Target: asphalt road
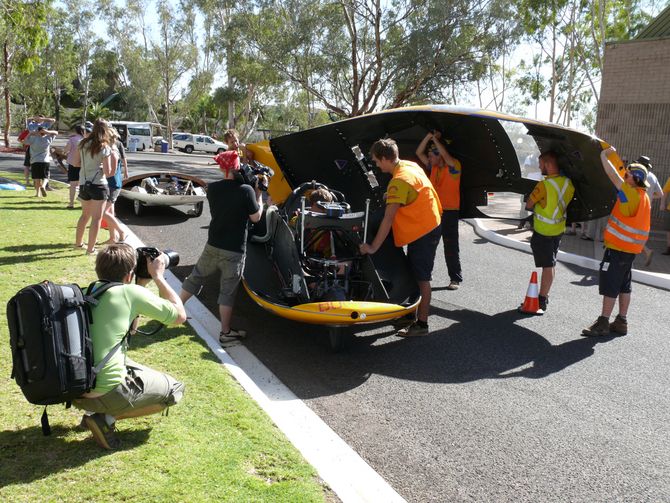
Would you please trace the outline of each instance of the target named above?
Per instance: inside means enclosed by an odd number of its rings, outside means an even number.
[[[445,290],[448,280],[441,250],[436,261],[430,337],[406,340],[394,336],[390,326],[374,327],[358,334],[343,351],[334,355],[327,346],[324,330],[271,317],[240,292],[235,313],[236,325],[248,329],[247,347],[385,478],[409,502],[478,501],[564,502],[670,501],[670,388],[667,292],[635,283],[627,337],[596,339],[579,337],[580,329],[595,320],[601,305],[593,272],[559,263],[548,313],[541,317],[521,317],[514,308],[523,300],[532,268],[532,256],[483,241],[465,222],[461,222],[461,252],[465,281],[457,292]],[[175,208],[151,208],[141,219],[133,216],[129,206],[121,206],[118,213],[146,244],[177,249],[183,258],[174,272],[181,278],[188,274],[204,246],[209,218],[207,206],[201,218],[190,218]],[[213,279],[200,297],[214,311],[217,281]],[[216,178],[216,170],[204,166],[182,167],[190,172]],[[131,159],[131,173],[139,163],[153,164],[152,154],[135,154],[139,159]]]

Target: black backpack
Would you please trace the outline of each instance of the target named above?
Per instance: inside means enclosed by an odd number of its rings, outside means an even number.
[[[90,307],[98,304],[97,299],[109,289],[123,283],[113,282],[94,282],[86,289],[93,294],[85,294],[77,284],[59,285],[47,281],[24,288],[8,301],[7,314],[13,365],[11,377],[15,379],[29,403],[40,405],[63,403],[69,408],[71,400],[79,397],[94,388],[96,376],[126,340],[127,334],[105,357],[98,365],[94,366],[93,350],[88,327],[93,323]],[[50,432],[46,407],[42,417],[42,431],[47,436]],[[93,291],[94,284],[99,286]]]

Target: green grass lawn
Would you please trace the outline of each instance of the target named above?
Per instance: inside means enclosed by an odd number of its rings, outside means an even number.
[[[285,437],[220,364],[189,326],[165,329],[152,336],[137,335],[132,338],[129,356],[134,360],[169,373],[187,385],[183,401],[164,416],[157,415],[121,421],[117,424],[123,447],[117,451],[103,451],[95,444],[89,432],[81,432],[74,429],[81,419],[81,411],[59,405],[48,407],[53,434],[44,438],[40,428],[41,407],[28,404],[11,376],[11,359],[5,307],[8,300],[22,287],[47,279],[59,283],[77,283],[83,286],[94,280],[94,259],[72,248],[78,211],[66,210],[67,188],[61,186],[45,199],[35,199],[31,190],[23,192],[0,191],[0,302],[2,309],[0,320],[0,501],[100,501],[123,500],[148,501],[298,501],[331,501],[337,499]],[[20,173],[0,172],[0,176],[22,181]]]

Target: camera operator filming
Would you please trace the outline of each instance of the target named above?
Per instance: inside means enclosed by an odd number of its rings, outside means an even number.
[[[142,416],[159,412],[181,400],[185,385],[168,375],[131,361],[127,356],[125,340],[131,325],[139,314],[167,325],[183,324],[187,317],[181,299],[164,279],[164,272],[170,261],[164,254],[153,256],[137,253],[130,245],[119,243],[104,247],[96,257],[96,273],[100,281],[95,283],[92,291],[110,282],[121,283],[110,288],[91,309],[95,323],[91,324],[90,331],[96,366],[108,356],[110,357],[97,376],[95,389],[72,402],[77,408],[86,410],[82,422],[92,433],[97,444],[106,449],[116,449],[120,447],[120,442],[115,433],[115,420]],[[132,284],[138,268],[137,256],[146,261],[147,278],[137,278],[137,284]],[[160,298],[143,286],[153,279],[158,289]]]
[[[261,219],[263,208],[260,188],[257,177],[250,179],[254,186],[247,184],[240,172],[240,162],[237,150],[231,150],[219,154],[214,158],[224,175],[224,179],[208,185],[207,195],[211,216],[207,243],[191,274],[183,282],[180,297],[184,303],[194,295],[199,293],[206,278],[220,270],[220,282],[218,300],[221,328],[219,339],[221,344],[242,339],[246,336],[246,331],[231,328],[230,324],[232,316],[235,294],[243,273],[245,260],[248,222],[256,223]]]

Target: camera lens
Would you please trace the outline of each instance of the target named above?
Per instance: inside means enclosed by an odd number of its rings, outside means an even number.
[[[174,267],[175,267],[179,264],[180,258],[179,254],[175,251],[170,249],[167,249],[162,252],[167,256],[166,269],[168,269]]]

